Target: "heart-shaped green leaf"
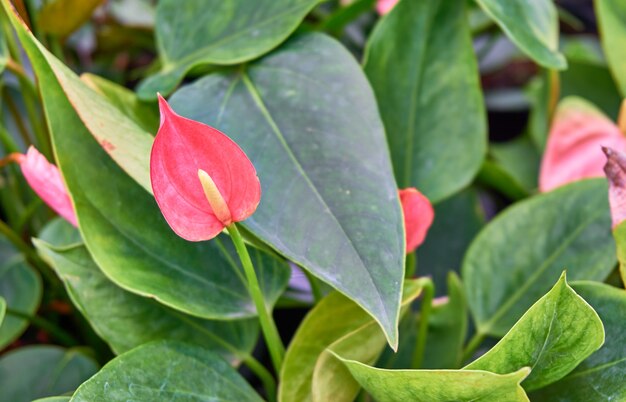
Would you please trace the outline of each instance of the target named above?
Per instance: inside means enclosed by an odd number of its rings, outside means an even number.
[[[310,311],[294,336],[287,351],[280,377],[279,402],[327,401],[330,396],[333,401],[352,401],[358,392],[359,386],[355,383],[342,365],[329,353],[334,351],[358,360],[373,363],[386,345],[384,335],[371,317],[352,301],[337,292],[333,292],[327,296]],[[407,306],[421,294],[422,280],[406,281],[402,305]]]
[[[55,346],[39,345],[19,348],[3,355],[0,359],[0,400],[8,402],[29,402],[35,399],[74,391],[81,383],[97,372],[98,368],[93,360],[76,350],[68,350]]]
[[[404,267],[404,242],[402,214],[388,155],[382,126],[371,89],[360,68],[351,55],[337,42],[320,34],[307,34],[292,39],[276,51],[243,69],[212,74],[176,92],[169,101],[174,110],[181,115],[205,123],[226,133],[241,146],[256,168],[262,185],[262,200],[254,215],[244,222],[245,227],[282,254],[357,302],[379,322],[392,346],[397,343],[397,326]]]
[[[519,383],[530,373],[530,368],[522,368],[517,372],[505,375],[500,375],[482,371],[448,370],[389,370],[372,367],[353,360],[342,360],[351,373],[361,386],[379,402],[398,402],[403,401],[426,402],[469,401],[492,402],[527,402],[528,398]]]
[[[491,17],[517,46],[532,59],[544,67],[556,69],[565,69],[567,65],[565,58],[558,51],[558,45],[559,31],[557,10],[552,0],[509,0],[505,1],[497,0],[476,0],[482,9]]]
[[[561,380],[532,394],[533,401],[548,402],[598,402],[626,400],[626,388],[624,384],[626,369],[626,331],[624,331],[624,319],[626,315],[626,291],[596,282],[583,281],[571,284],[575,291],[587,301],[595,310],[603,322],[606,335],[606,341],[603,347],[584,361],[573,371]]]
[[[189,243],[174,234],[163,219],[154,199],[120,169],[93,138],[68,101],[47,61],[54,59],[30,34],[3,1],[5,7],[34,67],[39,83],[58,162],[76,209],[81,228],[81,234],[90,253],[103,272],[120,287],[141,295],[154,297],[165,305],[200,317],[212,319],[229,319],[251,317],[256,311],[249,297],[241,267],[236,263],[235,250],[229,241],[225,242],[218,238],[211,242]],[[289,269],[283,262],[254,250],[252,258],[260,261],[256,265],[265,296],[270,304],[275,302],[288,281]],[[116,111],[123,120],[123,113]],[[116,129],[124,131],[122,125]]]
[[[470,308],[474,316],[478,332],[486,335],[503,336],[532,304],[548,291],[551,283],[555,283],[563,269],[567,268],[570,280],[604,280],[616,264],[614,243],[611,238],[611,224],[607,196],[607,186],[604,180],[594,179],[570,184],[551,192],[532,197],[509,208],[488,224],[476,238],[467,252],[463,265],[463,278]]]
[[[96,401],[119,402],[135,401],[144,402],[167,400],[174,401],[215,401],[262,402],[262,400],[238,373],[225,361],[215,354],[197,346],[174,342],[157,341],[136,348],[112,360],[87,382],[80,386],[71,399],[72,402],[92,402]]]
[[[626,50],[623,45],[626,40],[626,3],[618,1],[608,0],[598,0],[594,2],[598,20],[599,29],[601,34],[602,44],[604,50],[613,76],[618,84],[622,95],[626,96]]]
[[[162,0],[158,3],[155,27],[157,43],[162,65],[161,70],[158,74],[148,78],[139,85],[138,93],[142,98],[155,99],[158,91],[165,95],[171,93],[180,82],[186,73],[194,67],[204,64],[229,65],[241,63],[256,58],[276,47],[292,33],[306,15],[321,0],[258,0],[252,1],[230,0],[187,0],[183,3],[177,0]]]
[[[427,1],[403,0],[377,25],[368,43],[364,68],[373,86],[385,126],[393,158],[395,174],[400,187],[416,187],[435,203],[466,186],[479,170],[486,150],[486,130],[485,115],[476,60],[472,46],[472,39],[463,1],[433,0]]]
[[[503,338],[492,349],[464,368],[468,370],[483,370],[501,374],[505,374],[526,367],[532,367],[532,372],[524,381],[523,385],[526,390],[538,389],[556,381],[565,376],[604,343],[604,329],[598,314],[567,284],[564,272],[556,285],[543,297],[532,306]]]
[[[66,396],[58,396],[54,397],[48,397],[34,400],[34,401],[31,402],[69,402],[71,398],[72,397]]]
[[[166,307],[150,299],[135,295],[118,287],[102,274],[84,246],[77,245],[59,249],[35,239],[35,244],[38,250],[49,262],[63,281],[74,304],[88,320],[98,335],[109,344],[116,354],[121,354],[137,346],[151,341],[165,339],[183,341],[195,344],[216,352],[233,364],[237,364],[251,352],[256,342],[258,327],[255,320],[222,321],[208,321],[189,316]]]
[[[42,295],[42,282],[38,273],[25,263],[22,257],[18,255],[14,255],[13,257],[3,261],[0,267],[0,297],[4,298],[7,308],[23,314],[30,315],[34,314],[38,309]],[[8,314],[0,327],[0,349],[2,349],[14,341],[25,331],[29,324],[27,320]]]

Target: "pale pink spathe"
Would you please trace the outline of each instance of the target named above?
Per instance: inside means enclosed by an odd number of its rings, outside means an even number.
[[[610,148],[604,147],[603,150],[606,156],[606,163],[604,167],[604,171],[608,180],[609,186],[609,199],[612,222],[612,227],[614,228],[621,223],[626,220],[626,153],[614,150]]]
[[[603,168],[606,160],[601,147],[607,147],[619,150],[626,150],[626,139],[617,126],[592,105],[580,98],[565,98],[558,106],[549,135],[541,166],[539,178],[539,188],[540,192],[546,192],[558,187],[581,179],[604,176]]]
[[[406,188],[399,191],[400,202],[402,206],[404,217],[406,237],[406,252],[411,253],[420,245],[424,242],[428,231],[434,220],[434,210],[428,198],[415,188]]]
[[[75,212],[68,193],[63,182],[61,175],[57,167],[53,164],[49,163],[43,155],[31,145],[26,154],[18,156],[17,161],[20,165],[23,175],[30,186],[33,190],[48,206],[74,226],[78,226]]]
[[[376,5],[376,9],[379,14],[380,15],[384,15],[388,13],[395,6],[398,1],[399,0],[378,0]]]

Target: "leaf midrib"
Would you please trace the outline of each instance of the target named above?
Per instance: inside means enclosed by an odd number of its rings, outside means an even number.
[[[266,107],[261,96],[245,70],[241,76],[244,84],[261,113],[269,125],[298,171],[304,179],[311,191],[327,210],[332,218],[343,233],[357,258],[360,263],[360,268],[366,272],[366,276],[372,284],[383,311],[386,322],[390,323],[386,306],[382,298],[380,290],[377,285],[366,266],[361,256],[347,233],[321,195],[318,191],[291,149],[280,129],[272,117],[269,111]],[[360,302],[355,300],[356,304],[361,304]]]

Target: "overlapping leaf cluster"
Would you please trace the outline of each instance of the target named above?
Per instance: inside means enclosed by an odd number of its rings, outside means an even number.
[[[595,0],[607,62],[578,42],[559,47],[558,13],[553,1],[441,0],[402,0],[368,30],[361,64],[347,48],[346,37],[337,34],[358,15],[366,24],[373,1],[355,0],[318,24],[313,23],[328,5],[316,0],[160,0],[156,8],[155,35],[160,68],[142,79],[135,92],[92,73],[78,76],[42,37],[63,38],[76,29],[101,2],[54,1],[40,11],[42,35],[21,19],[20,2],[2,1],[3,35],[16,35],[32,66],[45,126],[33,120],[31,130],[49,134],[51,149],[41,148],[58,163],[78,218],[79,229],[57,219],[43,224],[32,242],[36,250],[2,230],[21,250],[0,238],[0,349],[16,341],[37,318],[43,284],[60,280],[73,305],[115,356],[100,369],[84,350],[44,346],[21,347],[0,357],[0,401],[18,401],[67,394],[48,401],[205,400],[351,401],[368,394],[378,401],[528,401],[598,401],[626,399],[625,291],[614,275],[617,260],[604,179],[587,179],[537,195],[538,167],[557,100],[568,95],[583,96],[615,118],[626,79],[622,41],[626,40],[626,7],[607,0]],[[235,251],[224,235],[203,243],[187,243],[172,232],[159,211],[150,187],[149,158],[157,123],[156,92],[167,95],[175,112],[226,132],[245,152],[258,172],[263,194],[257,212],[243,223],[267,306],[287,306],[295,301],[285,292],[294,264],[306,271],[315,297],[304,305],[310,309],[289,343],[284,366],[272,374],[253,353],[260,330]],[[526,134],[511,143],[488,144],[486,102],[473,38],[484,29],[505,35],[539,70],[527,93],[532,109]],[[406,257],[402,212],[397,187],[418,187],[435,205],[435,224],[417,255],[419,279],[404,277],[416,261]],[[514,202],[486,224],[480,199],[489,188]],[[585,88],[578,78],[591,72],[610,89]],[[0,67],[15,62],[0,35]],[[75,346],[70,333],[54,334],[63,346]],[[67,24],[59,24],[58,10],[70,10]],[[3,150],[14,151],[2,126]],[[245,377],[235,369],[242,364],[255,374]],[[439,296],[430,307],[433,290]]]

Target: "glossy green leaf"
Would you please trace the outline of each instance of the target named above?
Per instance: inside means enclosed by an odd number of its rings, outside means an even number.
[[[502,168],[519,187],[529,194],[536,189],[538,185],[537,180],[539,173],[539,167],[541,160],[541,155],[536,149],[528,137],[520,137],[516,139],[505,143],[493,143],[490,147],[490,155],[495,163]]]
[[[19,348],[5,354],[0,359],[0,402],[29,402],[34,399],[61,394],[74,391],[81,383],[93,375],[98,369],[95,362],[77,350],[68,350],[55,346],[40,345]]]
[[[108,343],[116,354],[121,354],[137,346],[151,341],[165,339],[183,341],[195,344],[214,351],[232,363],[237,364],[251,352],[256,342],[258,331],[256,320],[222,321],[208,321],[189,316],[166,307],[150,299],[135,295],[116,286],[101,273],[84,246],[76,245],[61,249],[55,248],[39,240],[34,240],[38,250],[50,263],[64,283],[70,297],[75,305],[87,319],[100,337]]]
[[[482,9],[495,21],[506,34],[522,51],[539,64],[547,68],[564,69],[568,66],[565,59],[558,51],[559,28],[557,10],[552,0],[509,0],[505,1],[497,0],[476,0]]]
[[[38,24],[44,32],[58,36],[65,37],[73,32],[90,19],[94,10],[104,2],[104,0],[54,0],[44,4],[38,15]]]
[[[364,68],[374,88],[390,145],[396,178],[400,187],[416,187],[435,203],[444,199],[467,185],[478,172],[486,150],[486,131],[485,114],[478,73],[464,1],[433,0],[429,1],[402,0],[377,25],[368,42]]]
[[[233,247],[229,240],[218,238],[210,242],[196,243],[186,242],[173,233],[163,218],[152,196],[143,190],[114,163],[87,130],[67,99],[42,54],[46,53],[8,9],[22,43],[30,57],[39,80],[45,110],[55,148],[58,163],[74,202],[84,241],[90,253],[105,275],[122,288],[144,296],[153,297],[165,305],[200,317],[212,319],[231,319],[249,317],[256,313],[248,294],[244,277]],[[275,302],[288,281],[289,270],[285,263],[254,250],[253,257],[265,295],[270,304]]]
[[[37,310],[41,301],[42,293],[42,282],[39,274],[28,265],[24,261],[18,254],[10,259],[2,261],[0,268],[0,297],[4,298],[7,308],[25,314],[30,315],[34,314]],[[0,328],[0,350],[13,342],[25,331],[29,324],[27,320],[7,314]]]
[[[0,72],[1,74],[4,70],[9,60],[10,56],[8,48],[6,41],[4,30],[3,31],[1,24],[0,27]]]
[[[480,204],[478,192],[475,188],[469,188],[434,206],[435,210],[435,218],[424,243],[416,250],[417,258],[417,273],[421,276],[432,276],[435,286],[436,295],[446,295],[448,276],[449,271],[459,272],[464,254],[473,239],[484,225],[485,221],[484,213]]]
[[[587,100],[602,110],[610,117],[615,120],[618,114],[621,101],[621,97],[614,80],[606,66],[595,63],[591,63],[587,61],[569,57],[568,60],[569,65],[568,69],[560,72],[560,95],[561,99],[571,96],[578,96]],[[593,76],[593,80],[588,78]]]
[[[374,368],[353,360],[342,360],[358,382],[379,402],[399,402],[403,401],[428,402],[468,401],[493,402],[517,402],[528,401],[526,394],[519,384],[530,372],[530,368],[522,368],[517,372],[505,375],[500,375],[482,371],[448,370],[390,370]]]
[[[39,233],[38,235],[38,239],[43,241],[52,246],[57,247],[66,247],[78,245],[82,245],[83,241],[77,228],[76,228],[64,219],[59,217],[56,217],[47,223]]]
[[[49,397],[38,399],[31,402],[69,402],[71,398],[70,396],[58,396],[54,397]]]
[[[94,74],[84,73],[79,78],[92,89],[105,97],[108,102],[137,124],[141,129],[148,133],[156,134],[159,124],[159,119],[158,108],[154,103],[150,103],[140,100],[134,92],[120,85]],[[73,79],[71,85],[80,86]],[[80,105],[76,109],[83,109]],[[148,138],[143,136],[141,138]],[[86,110],[87,113],[91,112]]]
[[[565,267],[571,280],[604,280],[615,265],[615,246],[611,238],[611,222],[607,197],[607,185],[603,179],[592,179],[571,184],[548,193],[538,195],[510,207],[488,224],[472,243],[464,260],[462,273],[469,304],[479,333],[502,337],[533,303],[546,293]]]
[[[462,351],[468,328],[468,309],[463,287],[459,277],[453,273],[449,273],[448,277],[447,286],[449,294],[446,298],[434,299],[431,313],[428,324],[427,342],[422,367],[429,369],[459,368],[462,362]]]
[[[626,369],[626,331],[624,331],[624,317],[626,317],[626,291],[596,282],[585,282],[572,283],[574,290],[587,301],[595,310],[603,322],[606,334],[606,341],[603,347],[584,361],[572,372],[561,380],[532,394],[533,401],[544,402],[595,402],[618,401],[626,400],[626,388],[624,384]]]
[[[2,325],[6,312],[6,302],[4,298],[2,297],[0,297],[0,328]]]
[[[468,370],[483,370],[501,374],[505,374],[526,367],[532,367],[532,372],[524,381],[523,385],[526,390],[538,389],[554,382],[565,376],[590,355],[602,346],[605,334],[601,320],[591,306],[567,285],[564,272],[556,285],[544,296],[532,306],[500,341],[492,349],[464,368]]]
[[[146,402],[166,400],[177,401],[216,401],[261,402],[262,400],[238,373],[217,355],[200,347],[174,342],[157,341],[136,348],[112,360],[87,382],[80,386],[71,399],[72,402],[95,402],[99,401],[114,402],[124,402],[131,401]]]
[[[351,358],[373,363],[386,345],[384,335],[371,317],[352,301],[337,292],[333,292],[327,296],[310,311],[299,327],[288,348],[280,375],[279,402],[327,401],[331,393],[333,401],[352,401],[360,389],[344,368],[329,352],[335,351]],[[422,287],[420,279],[405,282],[403,305],[407,305],[421,293]]]
[[[594,2],[597,15],[599,29],[601,34],[602,44],[604,50],[613,76],[619,85],[622,96],[626,96],[626,50],[623,45],[626,40],[626,3],[620,1],[610,0],[595,0]]]
[[[262,200],[254,215],[244,222],[245,227],[282,254],[357,302],[379,322],[393,346],[397,341],[397,326],[404,267],[404,238],[401,212],[382,127],[372,92],[358,64],[339,43],[321,34],[308,34],[294,38],[268,56],[242,69],[212,74],[178,91],[169,101],[173,109],[184,116],[206,123],[226,133],[241,146],[256,167],[262,186]]]
[[[156,19],[156,36],[162,67],[159,73],[144,80],[139,87],[138,92],[141,98],[154,99],[158,91],[165,96],[173,91],[188,71],[194,67],[204,64],[227,65],[242,63],[263,55],[283,42],[297,27],[306,15],[321,0],[256,0],[252,2],[237,0],[188,0],[182,3],[178,0],[162,0],[158,3]]]

